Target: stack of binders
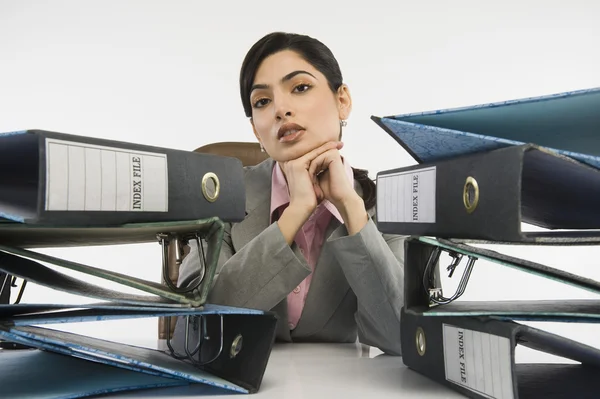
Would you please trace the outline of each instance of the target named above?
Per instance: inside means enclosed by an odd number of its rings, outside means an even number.
[[[371,118],[415,158],[416,165],[380,172],[377,176],[377,224],[381,232],[408,236],[405,247],[405,292],[401,336],[403,361],[410,368],[469,397],[478,398],[595,398],[600,396],[600,349],[529,326],[522,322],[597,323],[600,319],[600,300],[465,301],[460,299],[467,289],[472,271],[477,267],[477,260],[486,261],[600,294],[600,282],[563,270],[500,253],[477,245],[509,244],[534,247],[599,245],[600,238],[600,88],[431,112]],[[517,344],[571,360],[562,364],[517,364],[514,357]],[[457,289],[451,293],[442,290],[441,272],[457,280]],[[536,225],[539,231],[524,231],[523,224]],[[450,260],[446,270],[442,270],[441,258]]]
[[[218,390],[252,394],[259,390],[275,337],[276,316],[270,312],[214,305],[207,302],[217,265],[226,222],[237,222],[245,217],[245,197],[242,165],[239,159],[38,130],[0,134],[0,300],[0,340],[4,348],[27,348],[0,351],[0,383],[3,397],[22,398],[81,397],[135,389],[205,383],[208,395]],[[164,274],[165,285],[127,275],[127,264],[118,272],[69,261],[40,253],[38,248],[89,246],[155,242],[162,246],[163,275],[172,249],[180,259],[182,244],[197,239],[200,260],[198,285],[192,287],[176,288]],[[170,321],[173,316],[183,317],[186,331],[167,340],[168,350],[148,349],[61,331],[60,324],[81,322],[100,323],[110,320],[163,317]],[[20,303],[22,291],[15,302],[10,303],[8,290],[16,279],[87,298],[78,304]],[[106,288],[74,277],[72,271],[138,290],[140,295]]]

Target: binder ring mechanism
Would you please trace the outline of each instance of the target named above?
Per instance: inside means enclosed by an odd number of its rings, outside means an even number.
[[[173,234],[165,234],[157,234],[158,241],[162,248],[162,267],[163,281],[173,292],[181,294],[191,293],[198,294],[206,274],[206,257],[202,238],[197,233],[193,233],[185,235]],[[200,260],[199,280],[196,284],[189,287],[177,287],[171,280],[169,274],[169,247],[171,244],[175,254],[175,261],[178,266],[182,264],[184,252],[182,247],[187,244],[193,238],[197,244],[197,253]]]
[[[436,284],[435,271],[440,256],[443,250],[447,251],[453,259],[450,265],[446,269],[450,279],[453,275],[456,268],[462,261],[463,255],[452,250],[435,247],[429,257],[423,276],[423,285],[425,290],[429,296],[430,306],[447,304],[459,298],[465,292],[475,261],[479,258],[469,255],[468,260],[464,271],[455,293],[450,298],[444,297],[441,287]]]
[[[182,343],[185,354],[179,353],[173,346],[171,337],[167,337],[166,342],[171,355],[175,359],[188,361],[197,366],[205,366],[217,360],[223,352],[224,346],[223,314],[218,315],[218,324],[220,328],[216,337],[209,333],[208,322],[207,318],[212,315],[185,316],[185,337]],[[208,359],[203,358],[202,346],[208,342],[218,338],[218,348],[215,354],[207,357]],[[190,324],[194,330],[198,332],[195,338],[198,341],[193,349],[189,348],[192,341],[192,336],[190,330]],[[167,317],[167,331],[171,331],[171,317]],[[241,343],[237,348],[235,355],[237,355],[241,349]],[[231,352],[234,352],[234,345],[238,345],[233,341]]]

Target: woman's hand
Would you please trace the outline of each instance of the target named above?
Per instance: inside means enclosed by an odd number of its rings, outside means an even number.
[[[312,160],[308,171],[313,180],[315,186],[317,198],[319,202],[324,199],[329,200],[339,211],[344,203],[351,199],[355,199],[358,195],[354,189],[352,181],[348,179],[342,159],[338,149],[330,149]]]
[[[280,165],[285,175],[289,189],[290,199],[290,204],[284,211],[278,222],[281,230],[288,244],[292,243],[297,233],[302,226],[313,212],[322,198],[317,198],[317,192],[321,192],[316,181],[309,171],[312,161],[328,151],[341,149],[343,145],[341,142],[328,142],[304,155],[299,158],[281,163]]]
[[[342,143],[338,142],[328,142],[299,158],[285,162],[281,165],[287,181],[290,195],[290,207],[303,211],[308,217],[314,210],[320,201],[316,193],[314,175],[310,173],[310,168],[313,161],[329,151],[338,149],[342,147]]]
[[[355,190],[353,182],[346,174],[345,168],[340,154],[337,148],[325,151],[313,159],[309,168],[309,174],[313,179],[316,197],[319,202],[324,199],[328,200],[337,208],[345,222],[349,235],[352,235],[361,230],[369,219],[362,199]]]

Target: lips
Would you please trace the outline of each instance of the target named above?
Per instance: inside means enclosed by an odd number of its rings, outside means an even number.
[[[300,134],[304,132],[304,128],[298,124],[292,123],[287,123],[282,125],[278,131],[277,139],[281,142],[285,142],[294,140],[301,135]]]

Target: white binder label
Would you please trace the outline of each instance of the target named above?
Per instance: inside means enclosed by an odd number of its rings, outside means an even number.
[[[472,330],[462,329],[444,323],[443,330],[445,373],[446,379],[485,397],[497,399],[510,399],[514,398],[511,367],[512,362],[510,341],[508,338]]]
[[[46,192],[45,209],[49,211],[133,211],[168,212],[168,175],[166,154],[135,151],[120,148],[94,145],[46,138]]]
[[[384,175],[379,175],[377,183],[377,218],[379,222],[424,223],[435,223],[436,219],[436,167],[429,167],[423,169],[413,170]]]

